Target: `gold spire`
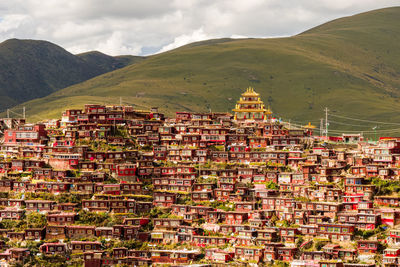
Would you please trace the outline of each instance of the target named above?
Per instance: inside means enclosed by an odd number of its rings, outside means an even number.
[[[272,114],[272,111],[269,104],[268,107],[265,112],[265,114],[270,115]]]
[[[313,129],[317,127],[313,125],[312,125],[310,121],[308,124],[303,127],[306,128]]]

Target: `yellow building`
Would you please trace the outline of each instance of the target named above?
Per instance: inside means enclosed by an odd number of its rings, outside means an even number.
[[[258,93],[255,92],[253,88],[247,88],[245,92],[241,96],[234,109],[232,110],[235,114],[234,119],[238,121],[247,120],[253,120],[258,121],[263,120],[267,120],[269,115],[272,113],[269,109],[266,109],[263,102],[260,98]]]

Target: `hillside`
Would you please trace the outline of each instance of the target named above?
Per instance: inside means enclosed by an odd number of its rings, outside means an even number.
[[[46,41],[26,40],[11,39],[0,43],[0,86],[0,110],[25,101],[39,97],[45,96],[62,88],[81,82],[99,75],[128,65],[138,60],[137,57],[130,56],[118,57],[113,57],[96,52],[90,52],[76,56],[70,53],[58,46]]]
[[[132,104],[139,108],[147,108],[151,106],[159,106],[161,110],[169,114],[177,110],[202,111],[231,111],[241,92],[248,86],[254,87],[261,95],[266,104],[270,104],[273,111],[284,118],[305,121],[318,121],[323,115],[323,107],[327,106],[330,110],[339,114],[362,118],[400,122],[399,103],[400,89],[400,7],[372,11],[335,20],[319,26],[298,35],[286,38],[262,39],[232,39],[211,40],[192,44],[167,52],[152,56],[143,61],[103,75],[61,90],[43,98],[24,103],[29,117],[33,120],[49,117],[59,117],[62,110],[68,107],[78,107],[86,103],[118,103],[121,96],[125,104]]]
[[[136,63],[144,59],[144,57],[127,55],[123,56],[117,56],[113,57],[102,53],[97,51],[92,51],[88,52],[75,55],[84,61],[89,65],[98,67],[103,73],[112,71],[117,69],[122,68],[128,65]]]

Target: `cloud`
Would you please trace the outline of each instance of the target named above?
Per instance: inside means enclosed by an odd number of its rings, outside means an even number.
[[[123,32],[113,32],[113,33],[108,39],[101,43],[97,46],[97,50],[104,51],[109,51],[111,55],[112,54],[141,54],[141,51],[142,47],[138,44],[132,44],[128,45],[124,44]]]
[[[330,0],[245,0],[148,0],[144,1],[138,0],[15,0],[11,1],[0,1],[0,42],[10,38],[33,39],[44,39],[55,43],[74,53],[96,50],[112,55],[125,54],[147,54],[165,51],[193,42],[212,38],[233,37],[237,38],[248,37],[261,37],[288,36],[296,34],[333,19],[374,9],[397,5],[399,0],[338,0],[334,1]]]
[[[189,34],[184,34],[179,36],[175,38],[173,42],[167,45],[162,47],[158,52],[159,53],[174,49],[181,46],[194,42],[210,39],[215,38],[214,36],[207,35],[204,31],[202,27]]]
[[[0,35],[3,36],[12,36],[15,31],[20,30],[25,28],[29,28],[28,26],[30,18],[26,15],[20,14],[9,14],[1,18],[0,23]]]
[[[237,39],[250,38],[248,36],[240,35],[238,35],[234,34],[229,37],[233,39]]]

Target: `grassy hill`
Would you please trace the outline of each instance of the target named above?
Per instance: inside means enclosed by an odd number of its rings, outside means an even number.
[[[303,121],[318,120],[323,117],[323,109],[326,105],[332,112],[353,117],[400,122],[400,36],[400,7],[395,7],[373,11],[339,19],[324,24],[292,37],[263,39],[226,39],[212,40],[190,44],[174,50],[152,56],[143,61],[94,78],[56,92],[48,96],[25,103],[28,116],[33,120],[50,117],[59,117],[62,110],[68,107],[79,107],[86,103],[118,103],[121,96],[125,104],[132,104],[139,108],[157,106],[169,115],[177,110],[200,111],[230,111],[243,90],[250,85],[260,94],[265,103],[271,105],[273,111],[284,118]],[[332,123],[331,128],[341,127]]]
[[[127,55],[123,56],[117,56],[113,57],[102,53],[97,51],[89,51],[91,52],[82,53],[75,56],[81,59],[86,63],[92,66],[95,66],[104,73],[112,71],[126,66],[132,64],[139,62],[144,59],[144,57]]]
[[[0,43],[0,110],[25,101],[39,97],[45,96],[59,89],[81,82],[99,75],[128,65],[138,60],[138,57],[129,56],[117,57],[113,57],[96,52],[90,52],[76,56],[68,52],[62,48],[49,42],[44,41],[11,39]]]

